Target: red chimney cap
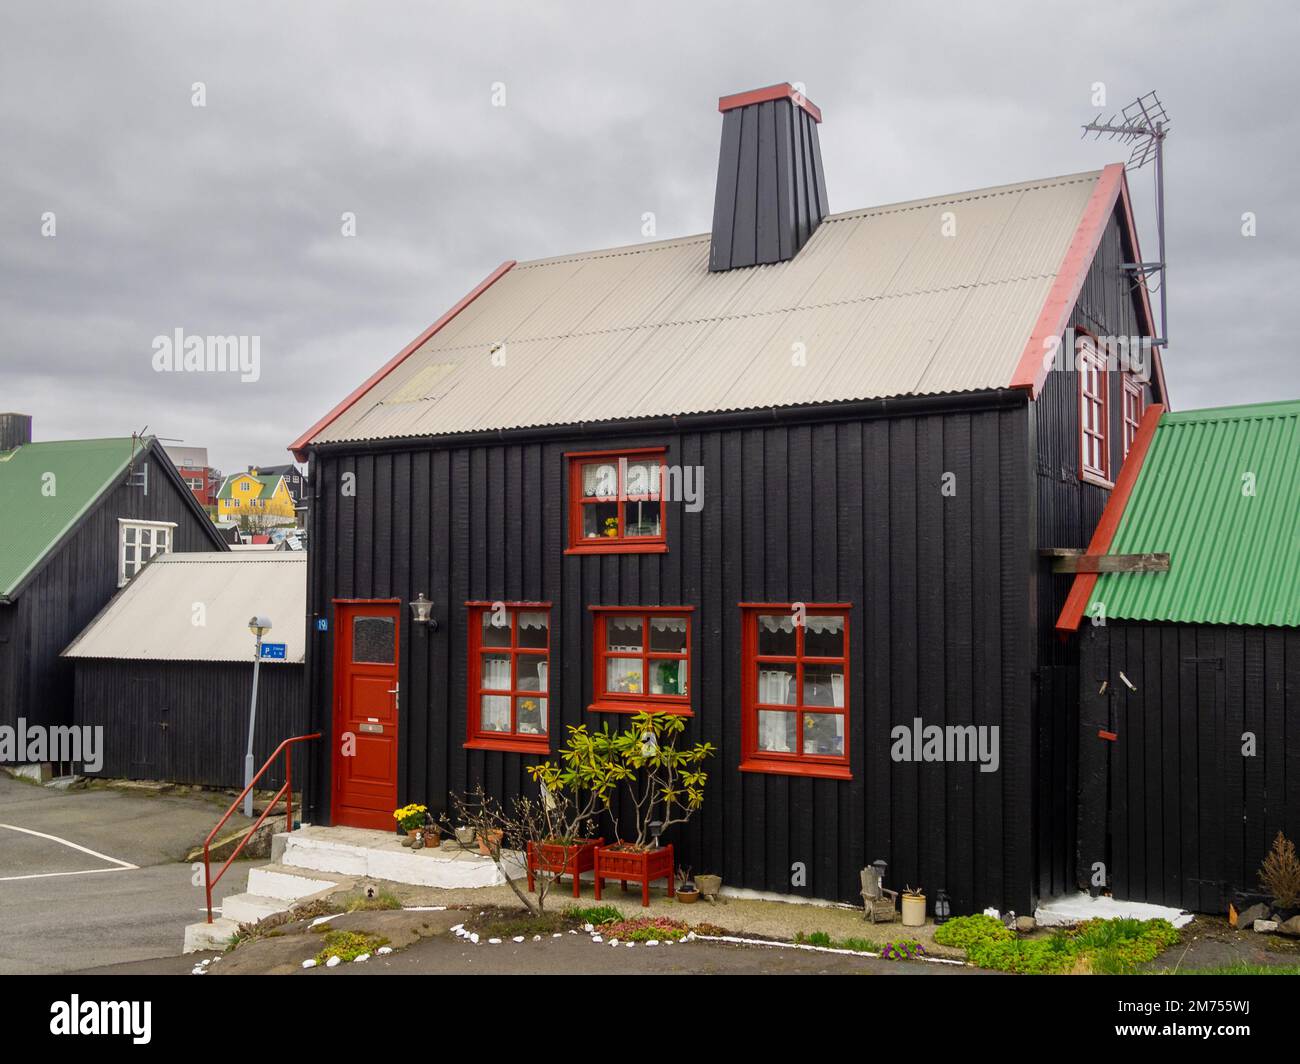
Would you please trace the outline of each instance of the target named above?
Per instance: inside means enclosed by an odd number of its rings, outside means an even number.
[[[737,108],[778,99],[789,99],[804,110],[819,124],[822,120],[820,109],[787,82],[719,98],[718,108],[721,113]]]

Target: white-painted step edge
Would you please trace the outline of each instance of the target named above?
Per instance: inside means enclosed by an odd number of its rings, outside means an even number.
[[[332,880],[321,879],[279,870],[263,866],[250,869],[247,884],[247,892],[265,897],[296,901],[322,891],[329,890],[341,885]]]

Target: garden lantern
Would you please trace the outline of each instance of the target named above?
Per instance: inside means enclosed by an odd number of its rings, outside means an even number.
[[[950,901],[945,890],[941,889],[937,891],[934,907],[934,918],[936,924],[944,924],[950,917],[951,908]]]

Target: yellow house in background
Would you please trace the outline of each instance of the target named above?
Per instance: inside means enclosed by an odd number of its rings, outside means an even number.
[[[294,521],[297,517],[292,496],[282,475],[270,476],[259,475],[256,470],[228,476],[222,484],[217,497],[218,519],[236,521],[245,516],[266,516]]]

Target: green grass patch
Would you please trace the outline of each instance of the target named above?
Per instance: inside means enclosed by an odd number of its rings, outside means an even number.
[[[323,948],[316,955],[317,964],[323,966],[332,957],[337,956],[344,962],[349,962],[363,954],[372,953],[380,947],[388,943],[388,939],[372,933],[343,930],[332,930],[325,935]]]
[[[795,937],[796,944],[806,944],[815,946],[828,947],[832,947],[832,940],[830,935],[823,931],[816,931],[806,934],[800,930]]]
[[[348,913],[363,911],[377,911],[394,910],[402,908],[401,901],[393,894],[386,890],[380,890],[374,898],[368,898],[363,894],[346,896],[341,902],[342,910]]]

